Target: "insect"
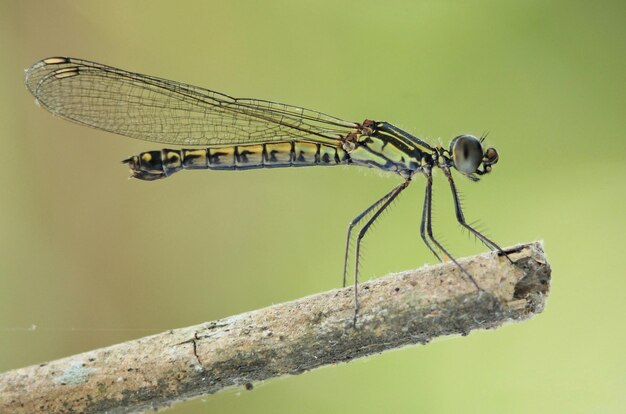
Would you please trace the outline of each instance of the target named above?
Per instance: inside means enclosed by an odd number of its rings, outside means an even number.
[[[434,236],[431,219],[433,170],[439,167],[447,178],[451,189],[457,221],[488,247],[506,256],[500,247],[466,222],[452,175],[453,169],[473,181],[490,172],[500,157],[494,147],[483,148],[483,140],[470,135],[460,135],[452,139],[448,148],[433,146],[389,123],[367,119],[362,122],[350,122],[319,112],[295,106],[263,100],[234,98],[218,92],[183,83],[131,72],[84,60],[65,57],[51,57],[38,62],[26,70],[25,81],[27,87],[41,105],[55,115],[83,125],[147,141],[193,147],[180,149],[166,149],[144,152],[122,161],[129,166],[134,178],[151,181],[165,178],[183,169],[241,170],[264,168],[351,165],[377,169],[398,175],[402,182],[367,208],[349,223],[345,248],[343,282],[345,287],[352,245],[355,253],[354,268],[355,323],[358,310],[358,280],[361,243],[367,231],[381,214],[411,183],[416,176],[424,176],[426,184],[420,230],[421,239],[439,261],[446,257],[453,261],[473,284],[480,290],[474,278],[452,256]]]

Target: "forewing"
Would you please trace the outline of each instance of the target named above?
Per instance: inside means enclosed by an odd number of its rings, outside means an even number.
[[[202,146],[256,143],[299,139],[330,143],[334,143],[359,125],[318,112],[290,105],[255,99],[239,99],[214,91],[182,83],[130,72],[100,64],[83,60],[63,57],[42,60],[26,71],[26,85],[39,103],[53,114],[83,125],[143,140],[175,145]]]

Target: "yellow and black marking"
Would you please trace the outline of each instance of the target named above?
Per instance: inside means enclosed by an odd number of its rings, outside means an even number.
[[[146,180],[154,180],[167,177],[176,172],[185,169],[242,170],[265,168],[271,168],[351,164],[393,172],[405,177],[411,176],[421,169],[425,161],[433,158],[436,151],[423,142],[412,142],[385,123],[379,123],[367,129],[367,135],[355,132],[347,135],[346,141],[333,145],[311,141],[290,141],[228,146],[210,147],[202,149],[164,149],[160,151],[149,151],[123,161],[129,164],[134,178]]]
[[[324,144],[300,141],[293,141],[248,145],[243,145],[198,149],[163,149],[159,151],[148,151],[124,160],[130,167],[134,178],[150,181],[165,178],[183,169],[242,170],[252,169],[325,165],[327,166],[352,163],[351,157],[343,149]]]
[[[421,161],[430,154],[432,148],[420,141],[411,142],[394,130],[389,128],[389,123],[372,123],[368,128],[368,134],[356,135],[353,147],[349,153],[352,163],[366,167],[375,168],[396,173],[404,177],[411,176],[420,170]]]

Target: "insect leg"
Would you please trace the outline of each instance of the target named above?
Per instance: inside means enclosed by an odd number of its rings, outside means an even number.
[[[482,290],[477,283],[471,274],[464,269],[458,262],[434,237],[432,229],[431,215],[432,209],[432,171],[429,169],[424,169],[423,172],[426,177],[426,187],[425,196],[426,212],[427,216],[426,225],[427,234],[435,245],[454,263],[458,266],[461,270],[475,286],[478,290]]]
[[[440,262],[443,262],[442,258],[432,245],[428,239],[426,235],[426,226],[431,227],[430,223],[431,221],[431,187],[427,184],[424,196],[424,202],[421,221],[420,228],[420,235],[422,239],[427,246],[430,250]]]
[[[356,225],[357,225],[369,214],[376,209],[390,197],[392,196],[397,189],[397,187],[388,193],[371,205],[365,210],[352,220],[349,225],[347,234],[346,243],[345,253],[344,258],[344,263],[343,282],[342,286],[345,287],[347,278],[348,263],[351,241],[352,231]]]
[[[365,223],[358,233],[356,241],[356,252],[355,250],[356,257],[354,279],[354,293],[355,297],[354,324],[356,327],[356,321],[359,307],[358,304],[358,273],[361,242],[367,231],[380,215],[403,190],[407,188],[411,181],[409,179],[404,182],[393,189],[388,195],[383,198],[383,202],[373,214],[371,218]]]
[[[500,254],[505,256],[512,263],[512,261],[504,251],[494,242],[479,232],[466,222],[461,206],[455,184],[453,180],[452,175],[449,169],[445,168],[443,170],[447,178],[452,192],[455,209],[456,217],[458,222],[465,228],[473,234],[485,245],[492,250],[497,250]]]

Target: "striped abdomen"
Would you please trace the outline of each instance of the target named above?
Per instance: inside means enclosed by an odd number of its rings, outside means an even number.
[[[122,161],[129,164],[134,178],[145,180],[154,180],[164,178],[182,169],[200,169],[235,170],[299,166],[330,165],[336,165],[350,162],[350,158],[343,149],[328,145],[317,143],[297,141],[293,142],[282,142],[248,145],[242,145],[196,149],[167,149],[145,152]]]

